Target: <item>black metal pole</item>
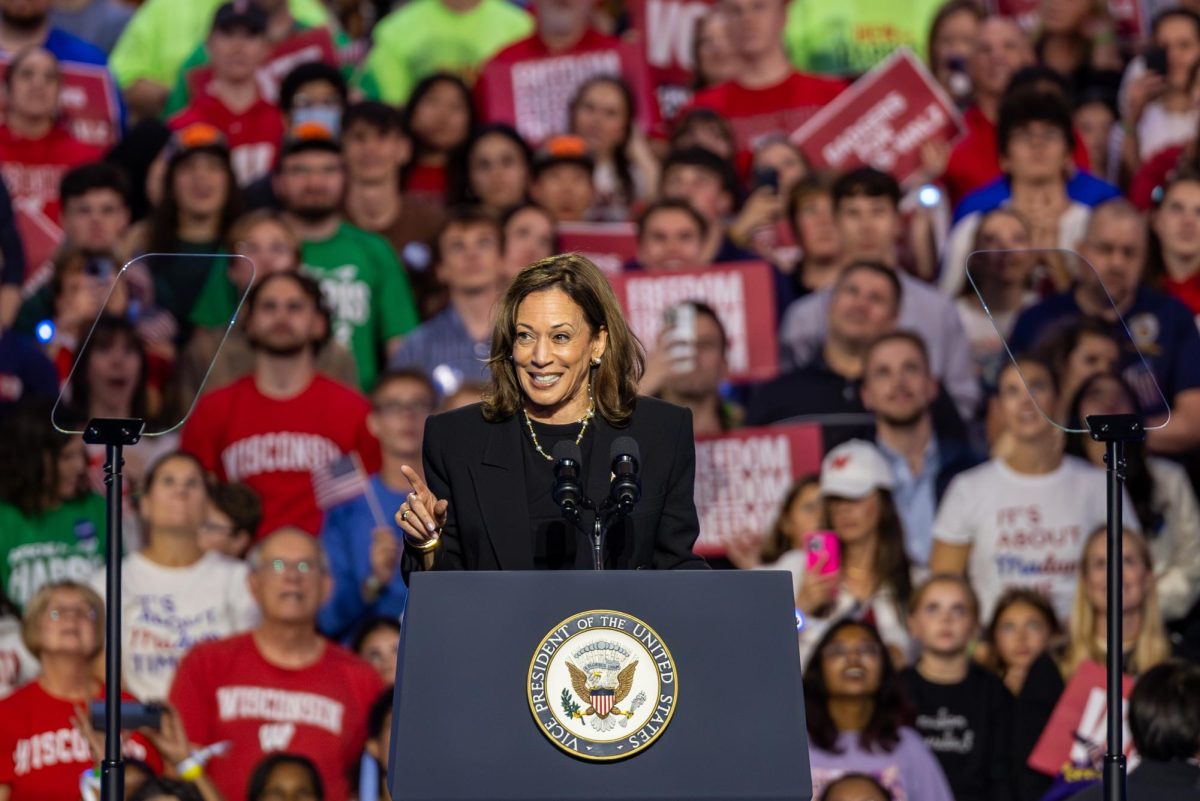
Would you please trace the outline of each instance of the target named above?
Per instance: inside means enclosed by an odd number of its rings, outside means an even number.
[[[104,444],[106,455],[104,470],[106,489],[106,591],[105,726],[105,753],[101,765],[101,801],[124,801],[124,768],[121,745],[121,646],[122,642],[121,589],[123,447],[139,442],[146,423],[139,419],[114,419],[98,418],[89,421],[83,437],[85,444]]]
[[[1106,572],[1107,622],[1106,631],[1107,741],[1102,778],[1103,801],[1125,801],[1127,796],[1126,779],[1126,762],[1123,743],[1124,710],[1123,687],[1123,640],[1122,623],[1123,601],[1123,495],[1125,475],[1125,443],[1144,440],[1145,432],[1141,421],[1136,415],[1098,415],[1088,417],[1086,421],[1091,438],[1106,443],[1107,499],[1107,568]]]
[[[1107,707],[1107,750],[1104,763],[1103,788],[1105,801],[1124,801],[1126,794],[1126,761],[1123,744],[1123,574],[1123,489],[1125,465],[1125,441],[1111,438],[1106,444],[1107,492]]]
[[[102,800],[109,801],[124,798],[124,768],[121,746],[121,608],[122,483],[123,447],[120,443],[108,443],[106,447],[106,462],[104,467],[107,513],[106,548],[106,660],[105,669],[106,685],[105,752],[102,768]]]

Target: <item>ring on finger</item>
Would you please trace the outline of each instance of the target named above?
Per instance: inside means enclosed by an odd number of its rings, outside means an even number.
[[[410,510],[408,509],[404,509],[401,515],[401,521],[406,523]]]

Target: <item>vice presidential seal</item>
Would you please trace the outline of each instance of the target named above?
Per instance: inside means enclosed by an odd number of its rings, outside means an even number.
[[[659,635],[640,619],[616,610],[591,610],[572,615],[550,631],[539,644],[531,660],[527,682],[529,705],[541,731],[558,747],[575,756],[596,761],[620,759],[641,752],[663,733],[675,712],[678,690],[678,676],[673,658]]]

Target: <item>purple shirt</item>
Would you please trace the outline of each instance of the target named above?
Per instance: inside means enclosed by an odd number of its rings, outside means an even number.
[[[810,761],[812,777],[813,799],[819,798],[829,784],[847,773],[863,773],[873,776],[892,792],[895,801],[955,801],[940,766],[919,734],[911,728],[903,727],[900,731],[900,741],[893,751],[887,753],[878,747],[869,752],[863,750],[859,745],[857,732],[844,732],[839,736],[837,745],[841,753],[835,754],[810,745]]]

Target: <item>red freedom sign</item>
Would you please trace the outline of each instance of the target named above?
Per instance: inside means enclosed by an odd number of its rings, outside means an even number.
[[[1062,775],[1069,781],[1100,777],[1106,745],[1107,698],[1106,694],[1107,678],[1105,668],[1092,661],[1085,661],[1080,666],[1067,686],[1028,761],[1030,767],[1044,774],[1052,776]],[[1127,721],[1128,700],[1133,684],[1132,677],[1123,676],[1122,695],[1126,702],[1123,706],[1125,719],[1123,740],[1131,769],[1137,765]]]
[[[101,66],[62,61],[59,66],[61,79],[60,104],[72,135],[87,144],[108,148],[119,140],[120,117],[115,88],[107,69]],[[9,57],[0,57],[0,78],[6,73],[9,65]],[[4,108],[0,98],[0,112]]]
[[[636,224],[628,222],[609,223],[563,223],[559,225],[557,235],[561,252],[576,252],[586,257],[594,263],[608,276],[620,275],[626,263],[636,258],[637,246]]]
[[[719,556],[725,553],[727,536],[738,531],[770,532],[778,507],[790,485],[803,474],[819,472],[822,455],[822,439],[820,426],[815,424],[795,424],[769,427],[743,429],[716,437],[698,437],[696,441],[695,499],[701,531],[694,550],[702,555]]]
[[[485,100],[488,122],[503,122],[514,126],[526,140],[535,144],[568,129],[568,108],[579,86],[591,78],[603,75],[620,75],[628,82],[634,94],[639,124],[644,131],[654,130],[658,123],[657,108],[644,56],[639,46],[628,42],[621,42],[615,47],[574,54],[507,63],[494,61],[481,72],[476,92]]]
[[[951,141],[963,132],[961,117],[951,101],[922,64],[908,48],[900,48],[834,99],[792,134],[791,140],[802,152],[812,169],[844,171],[866,164],[889,173],[902,182],[920,169],[920,148],[929,140]]]
[[[278,103],[279,89],[283,79],[293,69],[301,64],[318,61],[335,66],[339,64],[335,42],[328,28],[318,27],[303,31],[277,44],[272,50],[267,61],[256,73],[256,82],[264,99],[272,103]],[[190,97],[199,94],[212,79],[213,71],[212,66],[207,64],[189,70],[186,79]]]
[[[727,356],[730,380],[736,382],[763,381],[778,375],[778,348],[773,277],[769,266],[761,262],[745,262],[688,270],[627,273],[610,278],[632,330],[648,348],[653,348],[663,327],[665,311],[670,307],[689,300],[701,301],[714,308],[728,336]]]
[[[694,69],[693,58],[696,22],[712,8],[715,0],[631,0],[627,7],[631,17],[631,29],[642,44],[663,117],[670,120],[691,99],[690,86]]]

